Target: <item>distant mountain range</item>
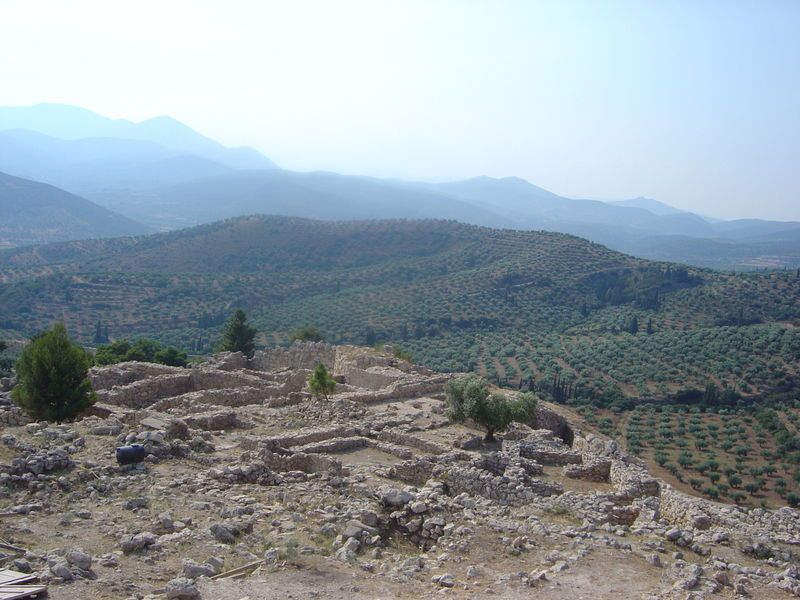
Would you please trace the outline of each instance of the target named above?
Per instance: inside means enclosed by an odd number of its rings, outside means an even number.
[[[91,238],[104,238],[152,233],[152,229],[82,198],[52,186],[0,173],[0,248],[14,246]]]
[[[252,148],[228,148],[169,117],[158,117],[138,123],[109,119],[82,108],[57,104],[40,104],[29,107],[0,107],[0,170],[60,186],[79,193],[107,188],[127,189],[168,184],[240,169],[271,169],[276,165]]]
[[[136,123],[109,119],[82,108],[52,104],[43,104],[31,107],[0,108],[0,171],[56,185],[154,229],[169,230],[250,214],[276,214],[322,219],[446,218],[483,226],[554,231],[573,234],[643,258],[671,260],[706,267],[737,270],[768,268],[800,267],[800,223],[751,220],[722,221],[687,212],[649,198],[610,201],[564,198],[521,179],[480,177],[447,183],[410,182],[341,175],[327,172],[298,173],[279,169],[268,159],[250,148],[227,148],[167,116]]]

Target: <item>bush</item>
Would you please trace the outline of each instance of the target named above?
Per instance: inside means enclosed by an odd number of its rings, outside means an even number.
[[[294,341],[321,342],[326,340],[326,337],[324,333],[316,327],[312,325],[307,325],[292,332],[291,340]]]
[[[163,364],[171,366],[186,366],[188,357],[185,353],[173,347],[165,347],[153,340],[143,338],[132,342],[126,339],[116,340],[110,344],[98,347],[95,354],[95,362],[99,365],[105,365],[128,361],[150,362]]]
[[[58,323],[51,329],[37,336],[24,348],[16,365],[18,383],[13,392],[12,396],[16,403],[33,418],[60,422],[75,416],[95,402],[96,396],[87,375],[92,363],[91,355],[81,347],[71,342],[63,323]]]
[[[327,399],[328,395],[333,393],[335,389],[336,383],[322,363],[318,363],[308,379],[309,390],[318,398],[323,397]]]
[[[504,394],[490,394],[488,383],[484,380],[474,376],[465,376],[452,379],[445,386],[448,407],[447,415],[452,421],[461,422],[469,419],[486,429],[485,441],[490,442],[495,441],[494,433],[502,431],[513,421],[528,422],[535,416],[536,400],[531,393],[520,393],[515,400],[509,400]]]
[[[257,330],[247,324],[247,318],[245,313],[242,309],[237,309],[226,323],[223,333],[223,337],[220,350],[232,352],[241,352],[249,358],[252,358],[255,349],[255,345],[254,341]]]

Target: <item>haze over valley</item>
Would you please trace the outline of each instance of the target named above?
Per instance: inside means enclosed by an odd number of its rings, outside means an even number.
[[[800,223],[753,219],[725,220],[707,218],[646,198],[603,202],[594,200],[564,198],[514,176],[500,179],[482,176],[444,183],[425,183],[321,172],[294,172],[278,168],[273,162],[250,148],[227,148],[166,116],[139,123],[108,119],[78,107],[42,104],[37,106],[0,108],[0,172],[57,186],[142,225],[138,229],[92,228],[51,233],[48,239],[22,233],[4,234],[3,245],[141,233],[151,230],[168,230],[251,214],[275,214],[332,220],[404,218],[439,218],[493,227],[556,231],[577,235],[636,256],[730,270],[749,270],[761,268],[794,268],[800,265]],[[13,197],[5,200],[3,206],[8,211],[27,210],[20,195],[20,208],[11,204]]]

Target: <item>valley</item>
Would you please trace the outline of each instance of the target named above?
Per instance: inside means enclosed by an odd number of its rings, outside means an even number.
[[[365,344],[396,343],[425,365],[445,371],[477,370],[495,383],[515,386],[528,378],[545,387],[554,377],[571,386],[573,395],[609,402],[626,398],[666,398],[687,387],[702,389],[709,383],[749,396],[791,394],[796,387],[800,346],[800,279],[794,271],[736,275],[639,260],[565,234],[490,229],[443,221],[326,222],[282,217],[248,217],[150,237],[76,242],[0,252],[0,325],[9,337],[24,337],[62,317],[77,339],[89,344],[98,321],[109,328],[112,337],[148,336],[198,354],[212,350],[223,318],[235,306],[246,310],[260,330],[259,344],[286,344],[293,331],[308,324],[319,327],[331,341]]]

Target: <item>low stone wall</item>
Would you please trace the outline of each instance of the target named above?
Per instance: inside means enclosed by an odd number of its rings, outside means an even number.
[[[347,370],[345,377],[347,384],[357,387],[370,390],[380,390],[391,385],[407,375],[404,372],[392,367],[369,367],[368,369],[352,368]]]
[[[98,400],[105,403],[137,409],[146,408],[159,399],[181,395],[193,391],[191,376],[189,370],[183,370],[183,373],[159,375],[148,379],[134,381],[133,383],[109,389],[97,389]]]
[[[183,373],[187,370],[180,367],[174,367],[153,363],[138,362],[130,361],[107,366],[94,367],[89,370],[89,378],[95,390],[103,390],[118,386],[128,385],[137,381],[161,375],[173,375]]]
[[[296,448],[297,452],[317,454],[320,453],[337,453],[359,448],[363,448],[369,445],[370,440],[360,436],[335,438],[307,444]]]
[[[450,451],[450,448],[442,444],[424,439],[413,435],[405,431],[394,428],[385,428],[378,434],[378,440],[415,448],[435,455],[444,454]]]
[[[433,472],[435,468],[446,465],[453,465],[463,461],[471,460],[474,456],[462,451],[451,451],[446,454],[434,456],[420,456],[411,458],[392,466],[387,473],[388,477],[419,486],[423,485],[433,476]]]
[[[294,376],[289,377],[283,382],[277,382],[247,373],[204,368],[186,369],[167,367],[171,371],[143,379],[138,378],[141,374],[159,367],[145,363],[123,363],[110,367],[103,367],[94,373],[95,388],[100,402],[137,409],[145,408],[164,400],[159,410],[180,406],[188,399],[189,405],[210,404],[240,406],[246,403],[260,403],[263,399],[286,395],[300,387]],[[115,383],[127,381],[131,373],[135,380],[125,384]],[[113,384],[109,389],[100,386]]]
[[[237,413],[233,411],[218,411],[189,415],[182,419],[190,429],[199,429],[207,431],[217,431],[241,427],[242,425],[237,416]]]
[[[549,429],[539,429],[534,431],[527,437],[521,440],[507,442],[503,441],[503,449],[515,451],[521,456],[535,461],[540,464],[560,466],[571,464],[579,464],[583,461],[580,454],[571,450],[566,444]]]
[[[424,485],[432,476],[434,468],[439,464],[430,457],[417,457],[402,462],[392,466],[388,471],[388,476],[392,479],[419,486]]]
[[[324,343],[307,343],[297,342],[287,348],[283,347],[267,349],[263,351],[257,351],[248,364],[248,368],[264,371],[276,371],[284,369],[312,369],[319,363],[324,364],[329,370],[334,371],[337,353],[337,347]]]
[[[262,444],[268,447],[279,447],[284,448],[301,447],[305,445],[335,438],[352,437],[358,435],[358,430],[350,426],[335,426],[333,427],[314,429],[308,429],[279,436],[274,436],[262,439]]]
[[[444,384],[452,377],[448,374],[438,376],[428,377],[422,380],[417,377],[410,377],[406,380],[399,381],[384,389],[377,391],[355,391],[337,395],[350,401],[367,403],[440,394],[444,391]]]
[[[6,405],[4,406],[0,406],[0,425],[5,426],[19,426],[27,424],[32,420],[17,405]]]
[[[763,537],[765,532],[769,532],[771,542],[800,545],[800,511],[787,507],[774,510],[759,508],[747,508],[723,504],[688,495],[666,484],[662,484],[660,496],[660,518],[673,526],[686,529],[704,530],[713,527],[725,529],[734,535],[745,535],[755,537]]]
[[[307,473],[325,473],[340,474],[342,470],[341,462],[335,459],[318,454],[295,453],[285,454],[278,454],[265,449],[260,456],[266,466],[270,469],[281,472],[300,471]]]
[[[200,410],[211,405],[217,406],[238,407],[263,403],[265,396],[264,390],[250,387],[242,387],[230,389],[214,389],[191,392],[177,396],[162,399],[152,404],[149,408],[155,411],[164,411],[174,409],[180,409],[184,411]]]
[[[550,408],[544,402],[537,402],[535,421],[534,426],[539,429],[548,429],[568,446],[572,446],[574,438],[574,431],[565,418]]]
[[[658,480],[651,476],[644,466],[640,464],[626,461],[621,459],[612,460],[609,473],[609,480],[615,487],[617,492],[620,496],[632,499],[647,496],[658,496],[660,492],[660,486]]]
[[[522,469],[509,468],[504,475],[494,475],[489,472],[474,467],[466,466],[442,465],[435,468],[433,472],[433,476],[446,483],[452,495],[464,493],[488,498],[503,505],[520,506],[531,502],[538,497],[556,495],[563,493],[563,487],[558,483],[528,478]]]
[[[591,493],[587,494],[575,493],[566,493],[552,499],[548,506],[552,508],[558,508],[565,509],[574,515],[579,515],[583,519],[596,525],[600,525],[608,523],[614,525],[633,525],[641,513],[641,506],[633,503],[627,504],[621,502],[619,497],[613,493]]]
[[[580,464],[574,464],[563,466],[562,473],[566,476],[575,479],[597,482],[608,482],[611,465],[611,460],[607,459],[595,459],[586,461]]]

